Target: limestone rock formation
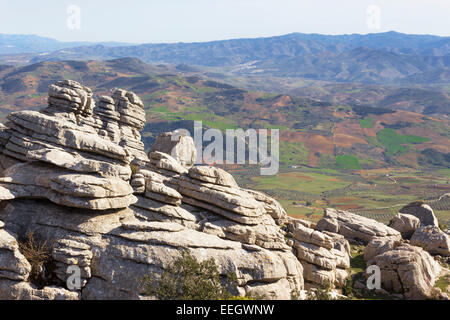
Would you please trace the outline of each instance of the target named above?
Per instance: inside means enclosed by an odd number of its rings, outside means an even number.
[[[193,166],[195,162],[197,155],[196,149],[193,141],[190,137],[183,134],[183,132],[179,132],[169,132],[159,135],[152,146],[150,152],[157,151],[165,153],[170,155],[179,162],[180,162],[182,166],[189,168]]]
[[[450,236],[441,230],[437,227],[430,225],[424,226],[415,231],[411,239],[411,244],[417,246],[421,247],[433,255],[450,256]]]
[[[27,281],[31,272],[31,265],[19,250],[19,245],[14,235],[10,232],[4,229],[5,223],[0,220],[0,300],[17,300],[21,299],[36,300],[75,300],[79,299],[79,293],[70,291],[56,286],[50,286],[38,288]]]
[[[15,237],[3,228],[4,224],[3,222],[0,222],[0,279],[6,279],[24,281],[28,280],[28,277],[31,271],[31,266],[24,256],[20,253],[18,244]]]
[[[328,209],[318,224],[289,217],[279,203],[263,193],[239,187],[232,175],[219,168],[208,166],[194,166],[195,150],[192,138],[181,135],[173,141],[174,133],[161,134],[147,155],[139,131],[145,126],[145,113],[142,101],[133,93],[116,88],[111,96],[101,96],[95,102],[91,89],[67,79],[49,87],[48,106],[39,111],[23,111],[11,113],[5,125],[0,125],[0,299],[150,299],[141,281],[151,273],[161,274],[188,249],[197,260],[214,259],[221,274],[236,273],[237,279],[236,296],[254,293],[277,299],[290,299],[292,293],[330,283],[337,289],[345,285],[350,265],[350,246],[348,240],[369,243],[366,252],[367,260],[379,264],[385,275],[384,288],[413,297],[427,297],[440,267],[422,248],[402,243],[400,232],[382,224],[344,211]],[[33,282],[33,264],[21,252],[18,240],[28,234],[47,241],[52,267],[44,285]],[[441,234],[419,228],[413,236],[432,250],[441,247]],[[402,213],[399,218],[408,232],[416,226],[417,220]],[[73,269],[79,276],[75,287],[69,286]],[[422,223],[428,215],[418,217]]]
[[[343,235],[346,239],[360,241],[366,244],[374,237],[391,237],[401,239],[401,236],[399,232],[377,221],[344,211],[332,209],[326,209],[323,217],[317,224],[317,229],[321,231],[327,231]]]
[[[441,271],[441,267],[427,252],[420,248],[406,243],[400,240],[377,238],[373,238],[366,248],[365,254],[365,258],[367,265],[376,264],[380,269],[381,273],[380,277],[382,287],[389,292],[401,294],[410,299],[429,299],[433,297],[433,286]]]
[[[416,217],[420,220],[421,226],[425,226],[430,225],[437,227],[439,227],[439,224],[437,219],[432,209],[429,205],[422,203],[424,202],[418,201],[420,202],[413,202],[404,207],[399,211],[400,213],[412,215]]]
[[[348,276],[346,269],[350,267],[350,256],[347,250],[348,242],[347,245],[341,245],[331,236],[298,223],[293,230],[293,246],[296,250],[297,256],[302,264],[304,269],[304,273],[305,285],[310,284],[311,287],[330,284],[340,288],[343,287]]]
[[[391,221],[389,225],[392,228],[400,232],[402,236],[403,239],[410,239],[413,234],[420,226],[420,219],[412,215],[406,214],[398,213]]]
[[[303,268],[287,241],[287,232],[283,228],[288,219],[285,211],[275,200],[261,193],[240,188],[231,175],[221,169],[205,166],[192,167],[195,151],[191,137],[183,137],[171,147],[169,156],[165,143],[155,146],[149,155],[145,154],[139,131],[146,124],[142,101],[133,93],[118,89],[110,97],[104,96],[94,101],[91,89],[72,81],[61,81],[49,87],[48,107],[40,111],[23,111],[10,114],[7,123],[0,127],[0,163],[3,169],[0,181],[0,222],[0,299],[139,299],[148,298],[141,284],[143,277],[153,272],[160,273],[179,257],[181,250],[187,249],[199,260],[214,258],[222,275],[232,272],[236,273],[238,281],[237,294],[259,293],[275,298],[289,299],[293,291],[300,291],[304,288]],[[49,240],[55,283],[41,288],[29,282],[30,264],[19,251],[16,238],[32,232],[37,238]],[[68,290],[67,284],[72,266],[78,268],[80,277],[79,288]],[[327,239],[326,249],[330,254],[334,250]],[[333,264],[343,265],[336,257]]]

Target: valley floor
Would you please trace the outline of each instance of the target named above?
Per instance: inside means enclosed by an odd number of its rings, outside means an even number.
[[[450,226],[450,198],[439,200],[441,196],[450,192],[450,170],[446,169],[422,171],[416,171],[411,169],[391,168],[368,170],[348,171],[305,167],[301,166],[296,168],[288,167],[281,168],[279,174],[275,176],[260,176],[257,168],[249,167],[237,169],[227,168],[244,187],[263,191],[279,200],[282,205],[290,216],[317,221],[322,217],[324,208],[329,207],[345,210],[386,223],[405,205],[414,201],[422,200],[432,207],[442,226]]]

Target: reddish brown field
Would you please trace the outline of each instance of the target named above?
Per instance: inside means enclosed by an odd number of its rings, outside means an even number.
[[[282,131],[280,138],[281,141],[296,142],[303,142],[309,150],[308,157],[308,164],[311,166],[318,166],[318,161],[319,159],[316,153],[320,153],[325,154],[334,155],[334,144],[331,137],[326,137],[322,135],[312,133],[300,132],[292,132]]]

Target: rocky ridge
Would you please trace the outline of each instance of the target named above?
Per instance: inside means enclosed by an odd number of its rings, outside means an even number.
[[[366,261],[375,261],[388,275],[405,269],[404,278],[413,280],[401,290],[396,285],[382,284],[387,288],[413,298],[428,297],[440,270],[427,250],[441,248],[447,243],[440,233],[428,229],[420,236],[415,234],[423,227],[419,216],[407,219],[409,212],[399,216],[402,231],[347,212],[327,209],[322,220],[315,224],[289,217],[278,202],[262,193],[241,188],[230,174],[216,167],[194,165],[196,153],[192,139],[176,132],[160,135],[147,156],[139,132],[145,124],[145,114],[141,100],[134,93],[116,89],[110,97],[102,96],[95,101],[91,89],[66,79],[49,87],[48,106],[40,111],[23,111],[11,113],[6,123],[0,126],[0,222],[0,299],[150,299],[141,284],[143,277],[151,273],[160,274],[179,257],[181,250],[188,250],[199,260],[214,258],[222,275],[233,272],[237,277],[236,295],[261,294],[269,298],[290,299],[293,293],[329,284],[335,288],[342,288],[350,274],[350,241],[368,244],[366,251],[375,251]],[[52,281],[44,285],[36,285],[30,280],[31,266],[19,248],[19,240],[29,233],[50,243],[49,252],[54,266]],[[80,278],[79,287],[68,291],[69,269],[74,266],[78,267]],[[431,239],[425,250],[407,243],[402,238],[404,232],[424,245],[424,238]],[[381,252],[373,243],[375,238],[389,242]]]
[[[282,223],[287,221],[287,215],[276,201],[260,193],[240,188],[231,175],[220,169],[211,167],[193,166],[195,151],[192,139],[182,138],[172,147],[175,151],[163,149],[177,158],[153,148],[147,157],[138,131],[146,124],[142,101],[133,93],[118,89],[109,97],[103,96],[94,101],[91,90],[73,81],[60,81],[49,87],[48,106],[40,111],[24,111],[11,113],[0,131],[2,176],[0,182],[1,245],[8,249],[1,251],[0,289],[2,298],[19,299],[29,298],[138,299],[147,298],[141,284],[143,277],[151,272],[161,273],[169,264],[180,256],[180,250],[187,249],[199,260],[214,258],[223,274],[234,272],[238,278],[237,294],[261,293],[269,297],[289,299],[292,291],[301,291],[304,287],[303,268],[286,241]],[[55,264],[55,282],[43,287],[36,287],[29,281],[30,265],[18,249],[18,239],[31,232],[38,238],[51,240],[50,254]],[[74,292],[67,290],[68,270],[70,266],[79,266],[81,279],[80,288]],[[163,135],[160,140],[167,139],[168,135]]]

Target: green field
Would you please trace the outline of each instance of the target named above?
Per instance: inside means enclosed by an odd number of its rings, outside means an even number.
[[[352,155],[338,155],[340,156],[336,156],[336,161],[337,167],[340,169],[353,170],[360,170],[361,166],[357,157]]]
[[[318,168],[311,168],[304,166],[295,169],[284,166],[277,176],[260,176],[255,169],[249,169],[232,172],[239,184],[246,188],[251,188],[262,191],[278,200],[290,216],[317,221],[321,218],[324,208],[330,207],[349,211],[387,224],[397,212],[405,205],[414,201],[423,200],[432,206],[438,219],[442,225],[450,226],[450,207],[447,203],[435,202],[441,195],[448,192],[446,169],[423,172],[406,169],[402,171],[393,168],[382,170],[366,170],[354,171]]]
[[[384,128],[377,133],[377,137],[379,142],[385,146],[386,150],[386,154],[389,156],[406,151],[406,147],[403,145],[414,144],[418,144],[426,142],[430,140],[429,138],[419,136],[411,135],[404,135],[398,134],[396,130],[389,128]]]
[[[281,173],[275,176],[257,176],[252,179],[256,184],[257,188],[262,189],[276,189],[294,191],[298,191],[312,194],[319,195],[323,192],[343,188],[349,185],[349,182],[343,181],[326,175],[310,172],[306,173],[296,172],[289,172],[285,173]]]
[[[373,128],[374,124],[373,122],[373,118],[365,118],[367,119],[362,119],[360,120],[360,124],[362,128]]]

